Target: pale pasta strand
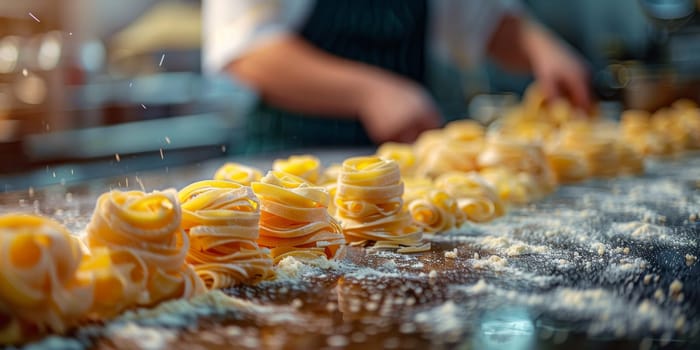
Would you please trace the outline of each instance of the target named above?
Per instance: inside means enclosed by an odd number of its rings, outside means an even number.
[[[422,228],[425,233],[438,233],[447,231],[459,226],[464,220],[464,216],[458,207],[456,200],[444,191],[435,188],[429,179],[411,179],[405,181],[404,205],[413,219],[414,224]]]
[[[453,121],[447,124],[444,129],[447,138],[459,141],[469,142],[483,139],[485,135],[485,128],[480,124],[473,120],[466,119],[462,120]]]
[[[258,169],[234,162],[228,162],[221,166],[214,174],[214,180],[227,180],[236,182],[246,186],[250,186],[250,182],[257,181],[262,177],[262,172]]]
[[[412,177],[415,170],[416,162],[416,157],[412,145],[392,142],[386,142],[377,149],[376,156],[393,160],[399,165],[400,172],[403,177]]]
[[[488,141],[484,150],[478,157],[478,163],[482,172],[487,169],[500,168],[504,168],[514,173],[525,173],[535,182],[535,189],[526,195],[525,201],[529,202],[530,200],[538,199],[554,190],[557,184],[553,173],[547,161],[543,151],[539,145],[520,142],[515,142],[500,140],[493,138]]]
[[[503,167],[497,167],[480,170],[479,174],[488,184],[492,186],[501,200],[506,203],[511,204],[525,204],[537,199],[542,196],[539,186],[531,174],[523,172],[515,172]]]
[[[273,277],[272,261],[267,250],[259,247],[257,243],[260,213],[260,203],[250,187],[227,181],[206,180],[194,183],[181,190],[179,196],[183,211],[182,228],[189,234],[190,246],[186,260],[190,263],[209,289],[218,289],[240,284],[250,284]]]
[[[547,160],[556,177],[558,183],[565,184],[582,181],[590,177],[590,168],[584,157],[579,153],[558,149],[557,150],[547,151],[546,156]]]
[[[32,215],[16,214],[0,215],[0,321],[0,345],[19,344],[48,332],[63,333],[76,324],[89,311],[94,295],[94,288],[91,280],[79,278],[76,273],[83,255],[79,241],[74,237],[60,224],[50,219]]]
[[[336,215],[342,223],[344,233],[347,241],[354,244],[363,244],[374,243],[374,247],[378,249],[398,249],[398,252],[413,252],[430,250],[429,244],[421,242],[422,232],[418,227],[412,224],[412,219],[409,213],[403,208],[403,186],[398,165],[394,161],[375,157],[356,157],[345,160],[340,174],[335,202],[337,209]]]
[[[322,174],[320,182],[321,186],[325,187],[329,194],[329,202],[327,212],[332,216],[335,214],[336,210],[334,202],[335,202],[335,197],[337,190],[337,181],[341,171],[343,167],[339,164],[333,164],[324,169]]]
[[[415,169],[415,176],[422,177],[434,178],[445,172],[456,171],[472,171],[477,169],[477,157],[484,147],[485,128],[472,120],[460,120],[448,123],[443,130],[430,130],[423,133],[419,138],[414,146],[417,162]]]
[[[451,196],[456,199],[458,207],[468,221],[479,223],[490,221],[505,214],[505,207],[501,199],[490,184],[477,173],[470,173],[450,172],[442,175],[435,180],[435,187],[444,191]]]
[[[309,155],[293,155],[286,159],[278,159],[273,162],[273,170],[288,173],[302,178],[312,184],[318,184],[321,173],[321,165],[320,161],[317,157]]]
[[[189,240],[185,232],[180,228],[181,220],[181,209],[174,190],[159,192],[145,193],[137,191],[123,192],[114,190],[99,197],[95,211],[87,228],[87,243],[93,254],[92,270],[104,269],[105,278],[116,288],[122,288],[119,292],[122,297],[116,305],[110,304],[114,300],[96,300],[95,307],[103,314],[117,313],[130,306],[152,306],[164,300],[181,297],[188,298],[204,291],[204,286],[190,265],[185,263],[185,257],[189,248]],[[120,276],[110,278],[110,272]]]
[[[270,248],[272,257],[275,264],[288,256],[303,259],[325,258],[332,259],[341,256],[344,244],[344,240],[341,227],[327,211],[330,198],[325,188],[313,186],[303,179],[297,176],[279,171],[271,171],[258,182],[254,182],[251,187],[260,200],[261,206],[260,233],[258,240],[260,246]]]
[[[652,120],[652,115],[646,111],[634,110],[628,110],[622,114],[620,123],[623,140],[638,152],[644,155],[669,155],[677,151],[684,146],[675,144],[666,132],[655,129]],[[655,119],[659,119],[662,123],[656,122],[658,128],[662,128],[663,116],[657,115]]]

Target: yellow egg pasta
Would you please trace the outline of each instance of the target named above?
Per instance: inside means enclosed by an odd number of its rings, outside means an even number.
[[[332,216],[334,215],[336,210],[334,202],[335,196],[337,189],[337,180],[342,169],[341,164],[332,164],[323,171],[320,182],[321,186],[325,187],[329,194],[328,213]]]
[[[553,138],[557,131],[556,126],[550,122],[539,120],[515,119],[510,120],[506,119],[495,125],[489,129],[489,134],[490,138],[494,137],[511,141],[539,144],[546,143]]]
[[[183,297],[188,298],[203,292],[205,287],[190,265],[184,262],[189,246],[189,240],[185,232],[181,228],[181,210],[175,190],[147,193],[136,191],[125,192],[114,190],[99,196],[95,211],[87,228],[86,242],[91,251],[96,252],[103,248],[109,251],[92,257],[99,260],[91,262],[95,269],[111,269],[112,273],[122,273],[128,282],[120,287],[136,291],[135,301],[118,307],[143,306],[152,306],[164,300]],[[131,295],[132,291],[120,291],[124,295]],[[101,305],[102,310],[110,305]],[[116,313],[122,310],[111,310]]]
[[[479,154],[477,161],[480,169],[499,168],[506,168],[515,173],[526,173],[535,183],[537,188],[534,194],[534,198],[538,198],[553,191],[556,187],[556,181],[552,170],[546,159],[542,147],[536,144],[501,140],[491,138],[487,143],[482,153]]]
[[[453,121],[445,125],[444,130],[445,134],[449,139],[466,142],[476,141],[484,138],[485,132],[485,128],[475,120],[464,119]]]
[[[379,147],[376,154],[379,157],[393,160],[398,164],[402,177],[409,177],[413,175],[416,163],[416,157],[414,153],[412,145],[390,142],[386,142]]]
[[[645,166],[643,156],[636,151],[630,146],[623,142],[618,141],[615,145],[615,153],[617,154],[618,162],[618,175],[636,175],[644,173]]]
[[[561,184],[566,184],[578,182],[587,179],[590,175],[590,169],[588,163],[584,157],[579,153],[565,150],[558,149],[546,152],[546,158],[555,175],[557,182]]]
[[[482,169],[479,173],[486,182],[493,187],[501,200],[506,203],[519,204],[526,204],[542,197],[543,195],[540,190],[539,186],[531,174],[524,172],[515,172],[507,168],[501,167]]]
[[[479,223],[490,221],[505,214],[505,207],[501,199],[491,185],[490,185],[477,173],[450,172],[441,175],[435,181],[435,187],[444,191],[452,197],[456,199],[457,206],[463,214],[467,221]]]
[[[675,110],[668,108],[663,108],[654,113],[651,118],[651,126],[654,131],[664,137],[670,144],[673,153],[679,153],[687,149],[691,148],[691,142],[692,133],[691,129],[686,127],[682,121],[678,118],[679,114]]]
[[[0,345],[19,344],[49,332],[63,333],[75,325],[89,311],[94,295],[93,285],[89,279],[79,279],[76,273],[81,262],[83,254],[79,241],[60,224],[50,219],[34,215],[8,214],[0,217]]]
[[[452,140],[447,139],[437,143],[432,144],[432,148],[421,157],[415,172],[415,176],[434,178],[443,173],[453,171],[460,171],[464,172],[473,171],[478,169],[477,159],[483,148],[483,140],[466,141]]]
[[[319,177],[321,173],[321,165],[320,161],[317,157],[309,155],[294,155],[286,159],[278,159],[273,162],[273,170],[288,173],[302,178],[311,184],[315,184],[319,181]]]
[[[272,257],[275,264],[288,256],[303,259],[313,259],[322,257],[332,259],[341,256],[344,243],[341,227],[333,217],[327,211],[330,198],[325,188],[311,185],[306,180],[294,175],[279,171],[271,171],[259,181],[252,184],[252,189],[261,201],[260,235],[257,242],[260,246],[270,248]]]
[[[250,186],[250,183],[254,181],[259,181],[262,176],[261,170],[234,162],[228,162],[221,166],[214,174],[214,180],[227,180],[236,182],[246,186]]]
[[[404,206],[408,211],[413,219],[414,224],[418,226],[426,233],[438,233],[447,231],[459,226],[464,220],[464,216],[457,206],[457,201],[444,191],[435,188],[429,179],[411,179],[405,181],[405,189],[403,197],[404,202]]]
[[[413,225],[411,215],[403,208],[403,186],[398,165],[394,161],[377,157],[354,157],[344,161],[339,179],[335,202],[337,210],[336,216],[341,222],[346,240],[352,244],[364,245],[373,244],[375,249],[395,249],[399,252],[413,252],[430,250],[429,244],[422,242],[422,232],[417,226]]]
[[[620,123],[623,140],[639,153],[643,155],[669,155],[675,152],[677,148],[667,136],[667,135],[654,129],[651,114],[645,111],[635,110],[628,110],[622,114]]]
[[[700,149],[700,108],[690,108],[686,109],[677,109],[674,111],[676,114],[676,119],[681,126],[687,130],[689,134],[688,147],[690,149]]]
[[[190,245],[186,261],[193,265],[196,272],[209,289],[219,289],[241,284],[251,284],[273,277],[272,261],[267,250],[260,248],[257,244],[260,214],[260,203],[250,187],[227,181],[208,180],[194,183],[182,189],[178,194],[183,213],[182,226],[189,236]]]
[[[440,144],[446,137],[443,129],[432,129],[422,132],[413,145],[413,152],[416,158],[417,164],[420,164],[432,151],[435,145]]]

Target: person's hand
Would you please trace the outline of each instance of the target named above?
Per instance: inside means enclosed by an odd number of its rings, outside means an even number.
[[[592,106],[591,97],[589,87],[590,82],[588,69],[582,60],[563,43],[554,38],[541,28],[531,25],[529,32],[526,50],[527,50],[532,71],[547,100],[552,101],[558,98],[567,98],[575,106],[590,112]]]
[[[359,109],[359,117],[371,139],[377,143],[392,141],[407,143],[414,142],[423,131],[440,127],[442,119],[428,94],[421,86],[403,78],[381,75],[374,79],[372,83],[368,85]]]

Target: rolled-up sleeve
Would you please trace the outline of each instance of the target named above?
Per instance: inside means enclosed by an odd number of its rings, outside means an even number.
[[[449,60],[462,67],[471,67],[481,63],[486,53],[486,48],[491,37],[504,15],[511,13],[516,14],[522,12],[522,7],[519,2],[511,0],[434,0],[431,4],[431,48],[438,56]]]
[[[264,43],[281,38],[297,30],[303,21],[312,4],[312,0],[203,0],[203,71],[208,74],[215,74],[224,69],[227,65],[253,48]]]

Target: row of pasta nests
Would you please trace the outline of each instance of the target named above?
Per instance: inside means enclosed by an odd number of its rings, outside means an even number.
[[[544,95],[537,85],[532,85],[526,92],[522,103],[508,111],[498,123],[490,128],[489,134],[496,137],[541,145],[560,183],[569,183],[583,180],[590,177],[609,177],[644,173],[644,157],[675,155],[687,150],[700,149],[700,109],[693,101],[682,99],[677,101],[667,108],[663,108],[653,113],[637,110],[628,110],[623,112],[619,122],[601,119],[599,111],[585,113],[572,107],[564,98],[546,103]]]
[[[324,187],[311,186],[301,178],[281,172],[271,172],[264,178],[253,173],[249,174],[250,181],[238,177],[240,182],[249,182],[250,186],[231,181],[210,180],[193,183],[177,193],[173,190],[152,193],[111,191],[99,197],[95,211],[82,241],[69,233],[64,227],[49,218],[14,214],[0,219],[3,255],[0,265],[0,279],[4,282],[0,288],[0,318],[7,321],[0,330],[0,343],[9,344],[22,342],[34,336],[51,332],[62,333],[79,322],[93,318],[109,318],[129,308],[141,306],[152,306],[164,300],[196,295],[208,288],[223,288],[242,283],[254,283],[274,276],[272,263],[290,255],[300,258],[337,257],[342,249],[344,242],[340,226],[326,211],[330,198]]]
[[[377,152],[379,156],[392,159],[399,163],[404,177],[408,179],[427,179],[434,182],[442,176],[449,174],[453,181],[459,177],[464,184],[452,188],[476,186],[480,188],[479,193],[496,193],[498,200],[504,204],[523,204],[536,200],[553,191],[557,184],[557,176],[542,148],[535,144],[488,136],[484,127],[473,121],[464,120],[450,123],[443,129],[424,132],[414,145],[391,143],[386,143],[380,146]],[[470,218],[470,221],[484,222],[488,220]],[[473,194],[469,198],[484,198]],[[501,215],[494,211],[493,218]]]
[[[253,172],[237,179],[249,186],[232,181],[210,180],[195,182],[177,193],[173,190],[152,193],[111,191],[99,197],[96,208],[82,240],[71,234],[60,224],[45,217],[25,215],[10,215],[0,218],[0,282],[0,344],[17,344],[49,332],[62,333],[79,323],[93,318],[108,319],[132,307],[149,307],[171,298],[188,298],[209,289],[223,288],[242,283],[253,283],[274,277],[273,263],[287,256],[308,259],[321,257],[332,258],[339,256],[345,244],[340,226],[326,210],[331,199],[325,188],[311,185],[303,179],[283,172],[273,171],[262,177]],[[240,166],[236,174],[244,173],[251,168]]]
[[[340,225],[330,213],[329,208],[332,204],[332,198],[327,188],[317,183],[322,174],[319,160],[311,156],[294,156],[284,160],[277,160],[274,164],[273,169],[264,176],[260,170],[242,164],[230,162],[221,166],[213,175],[216,180],[234,181],[251,187],[254,194],[260,200],[261,210],[258,244],[263,247],[269,248],[272,259],[277,263],[289,256],[304,260],[319,258],[335,259],[343,255],[345,242]]]
[[[328,210],[341,224],[346,241],[352,244],[372,245],[378,248],[397,249],[402,252],[426,250],[428,246],[422,240],[422,233],[444,232],[459,226],[466,222],[486,222],[504,214],[506,205],[493,187],[480,174],[455,171],[447,171],[435,182],[427,177],[405,176],[414,174],[411,170],[415,158],[408,145],[386,144],[379,149],[377,156],[350,158],[341,165],[335,164],[323,169],[318,158],[309,155],[295,156],[274,161],[273,173],[292,174],[309,182],[324,187],[331,199]],[[219,179],[258,181],[262,178],[261,171],[236,163],[226,163],[216,173]],[[524,197],[528,194],[524,187],[535,185],[515,179],[503,179],[501,189],[504,196],[513,197],[517,196]],[[500,176],[502,172],[493,172],[493,177]]]
[[[621,119],[621,131],[623,139],[638,152],[643,155],[670,155],[677,154],[686,150],[693,150],[700,149],[700,109],[694,102],[687,100],[678,100],[671,107],[660,109],[654,113],[638,110],[628,110],[623,113]]]
[[[260,244],[271,249],[273,258],[278,261],[289,255],[304,258],[326,257],[331,258],[341,256],[345,242],[355,245],[364,245],[379,249],[394,249],[400,252],[416,252],[428,250],[430,245],[422,241],[422,231],[419,226],[413,224],[410,214],[403,206],[403,185],[397,162],[373,157],[360,157],[347,159],[342,164],[323,169],[317,157],[307,155],[275,160],[272,170],[263,177],[261,171],[236,163],[226,163],[214,174],[217,179],[240,180],[246,178],[262,202],[263,214],[260,224]]]
[[[588,178],[638,174],[644,172],[644,156],[700,147],[700,114],[696,106],[686,101],[680,101],[671,108],[658,112],[652,116],[630,110],[623,115],[621,124],[600,119],[595,112],[589,115],[577,110],[563,99],[547,103],[538,87],[534,84],[527,92],[521,104],[510,111],[495,125],[487,129],[475,122],[466,120],[449,123],[445,128],[424,132],[414,145],[387,143],[380,146],[376,154],[380,159],[366,158],[361,161],[354,159],[323,169],[318,158],[308,155],[276,160],[272,166],[275,171],[296,175],[312,185],[325,187],[331,199],[327,207],[345,229],[345,239],[351,243],[359,240],[353,236],[357,223],[347,208],[338,205],[347,205],[348,172],[358,172],[358,164],[379,163],[392,159],[397,165],[404,190],[400,198],[383,198],[387,206],[398,208],[398,202],[412,217],[413,224],[425,232],[443,232],[467,222],[486,222],[504,214],[508,205],[529,203],[554,191],[558,185],[581,181]],[[240,165],[223,166],[216,174],[235,181],[256,181],[263,176],[259,170]],[[354,196],[350,202],[364,209],[376,204],[361,198],[373,194],[363,189],[360,195]],[[387,237],[370,233],[362,241],[380,240]],[[399,188],[397,182],[382,188]],[[384,220],[397,220],[405,217],[400,215]]]
[[[201,280],[185,260],[189,247],[189,239],[180,226],[181,210],[174,190],[153,193],[112,191],[99,197],[97,205],[84,237],[80,239],[54,220],[36,215],[10,214],[0,217],[0,325],[0,344],[19,344],[49,333],[62,333],[83,322],[93,319],[108,319],[130,308],[142,306],[149,307],[172,298],[187,298],[202,293],[205,289]]]
[[[223,288],[242,283],[254,283],[274,276],[273,262],[290,255],[298,258],[337,257],[344,244],[340,226],[326,211],[330,198],[324,187],[311,186],[301,178],[281,172],[271,172],[263,178],[252,172],[246,185],[232,181],[210,180],[195,182],[177,193],[173,190],[152,193],[111,191],[100,196],[83,240],[79,239],[53,220],[39,216],[11,215],[0,218],[0,248],[3,252],[0,264],[0,313],[0,344],[20,343],[47,332],[63,333],[78,323],[92,318],[107,319],[131,307],[151,306],[168,299],[194,296],[208,289]],[[251,170],[245,167],[237,170]]]

